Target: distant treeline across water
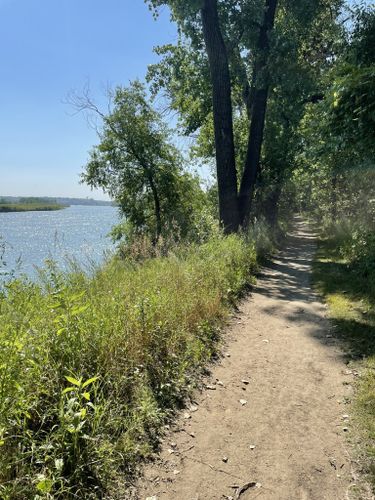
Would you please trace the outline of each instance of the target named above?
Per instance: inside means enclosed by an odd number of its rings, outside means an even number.
[[[97,200],[90,198],[81,198],[59,197],[28,197],[6,196],[0,196],[0,205],[17,204],[25,205],[32,204],[56,205],[69,206],[75,205],[86,206],[109,206],[114,204],[110,201],[101,200]]]

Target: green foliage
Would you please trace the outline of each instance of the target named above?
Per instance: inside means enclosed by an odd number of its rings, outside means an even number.
[[[226,319],[231,306],[251,280],[256,266],[255,243],[236,236],[225,238],[218,234],[199,247],[194,245],[176,247],[168,256],[145,259],[141,265],[134,259],[113,259],[91,279],[82,273],[62,274],[51,265],[45,272],[42,285],[20,280],[8,281],[0,300],[0,497],[6,499],[47,498],[124,498],[124,477],[133,472],[138,459],[149,456],[156,445],[161,426],[193,385],[195,372],[216,353],[220,327]]]
[[[256,74],[257,61],[262,57],[258,44],[259,27],[264,16],[264,0],[254,0],[243,2],[234,0],[229,2],[219,1],[218,5],[221,30],[225,39],[230,65],[234,134],[236,155],[237,177],[240,182],[247,152],[250,123],[249,117],[256,89],[261,85],[269,85],[268,103],[263,150],[261,162],[261,175],[256,187],[255,214],[277,219],[277,208],[282,191],[286,192],[288,183],[295,165],[295,158],[301,147],[301,137],[299,127],[307,102],[323,92],[322,74],[334,63],[342,31],[337,21],[342,4],[341,0],[326,2],[301,0],[297,1],[279,0],[275,25],[270,38],[270,54],[268,64],[261,74]],[[161,92],[168,97],[172,109],[178,111],[181,126],[186,134],[195,133],[196,139],[191,150],[193,156],[210,163],[215,154],[210,75],[204,44],[199,10],[204,2],[190,2],[155,0],[149,2],[155,8],[168,4],[180,30],[180,36],[177,46],[156,47],[156,52],[162,59],[150,67],[148,75],[154,94]]]
[[[194,132],[207,122],[207,117],[211,112],[211,100],[209,80],[209,69],[205,55],[202,50],[197,50],[181,38],[176,45],[167,45],[159,47],[155,47],[154,52],[161,57],[160,62],[148,66],[147,80],[151,83],[151,90],[153,97],[164,91],[172,109],[178,112],[179,121],[186,135]]]
[[[190,227],[189,223],[196,209],[202,208],[204,204],[204,194],[197,179],[183,171],[183,159],[171,141],[171,132],[164,123],[161,116],[148,102],[145,87],[136,81],[127,88],[117,88],[114,97],[114,108],[108,116],[103,117],[103,129],[100,135],[100,144],[94,148],[82,176],[84,182],[93,187],[99,187],[108,193],[118,204],[122,214],[135,233],[148,235],[156,241],[161,234],[166,234],[173,227],[177,226],[181,234],[186,234]]]
[[[354,28],[347,48],[339,60],[330,76],[332,83],[327,100],[328,108],[328,124],[341,149],[345,149],[348,156],[353,160],[353,152],[359,154],[361,161],[373,160],[375,149],[375,92],[373,83],[375,76],[375,58],[373,49],[375,41],[375,9],[370,7],[366,8],[362,7],[356,9],[354,16]]]
[[[336,59],[333,66],[322,78],[326,88],[324,100],[317,104],[310,104],[301,123],[299,132],[303,149],[296,157],[297,168],[294,173],[294,182],[300,197],[301,208],[310,210],[322,220],[340,220],[344,217],[354,220],[366,221],[367,225],[372,224],[373,216],[372,201],[375,197],[374,179],[375,173],[374,164],[375,126],[374,117],[375,97],[373,81],[375,76],[373,54],[368,47],[372,47],[373,28],[375,24],[375,10],[359,9],[354,16],[354,28],[344,49]]]

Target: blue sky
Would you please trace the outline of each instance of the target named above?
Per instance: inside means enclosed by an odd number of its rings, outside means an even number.
[[[93,97],[103,101],[103,89],[108,85],[127,84],[129,80],[144,77],[148,65],[157,59],[152,52],[153,46],[176,41],[176,30],[169,20],[168,10],[162,11],[159,20],[155,21],[142,0],[0,0],[0,195],[10,195],[93,196],[103,198],[102,192],[93,192],[87,187],[78,184],[79,174],[87,158],[89,149],[97,142],[95,132],[89,128],[82,115],[72,116],[72,109],[64,102],[69,91],[75,89],[79,92],[89,80]]]
[[[64,103],[70,90],[80,91],[89,80],[93,97],[100,102],[103,98],[103,89],[108,85],[127,84],[129,80],[144,77],[148,65],[157,59],[152,50],[153,46],[175,41],[177,37],[174,25],[170,23],[168,10],[164,9],[156,23],[142,0],[0,0],[0,195],[94,196],[99,199],[105,196],[100,192],[93,192],[87,187],[79,184],[79,174],[88,156],[88,150],[98,141],[95,132],[89,128],[83,116],[72,116],[72,109]]]

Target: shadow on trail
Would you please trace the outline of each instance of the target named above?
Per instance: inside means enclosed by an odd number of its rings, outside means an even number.
[[[358,275],[345,264],[331,261],[318,261],[313,264],[316,251],[316,234],[308,230],[306,225],[301,220],[297,219],[295,232],[289,236],[282,252],[270,263],[264,267],[264,271],[256,289],[257,293],[274,298],[280,299],[279,306],[265,308],[264,311],[268,314],[280,316],[292,324],[306,324],[311,335],[326,345],[337,345],[337,341],[344,350],[346,358],[358,358],[371,356],[375,354],[375,314],[370,311],[365,315],[357,311],[349,318],[335,319],[332,323],[332,328],[329,332],[322,324],[326,310],[325,305],[320,302],[319,295],[314,290],[312,279],[323,297],[329,294],[342,294],[355,304],[363,299],[370,303],[375,311],[375,299],[364,284],[364,278]],[[318,302],[318,309],[310,308],[306,303]]]

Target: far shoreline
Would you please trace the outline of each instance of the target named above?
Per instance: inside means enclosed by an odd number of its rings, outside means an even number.
[[[19,212],[42,211],[51,211],[62,210],[69,207],[67,205],[51,204],[52,205],[36,204],[13,204],[0,204],[0,213],[12,213]]]

